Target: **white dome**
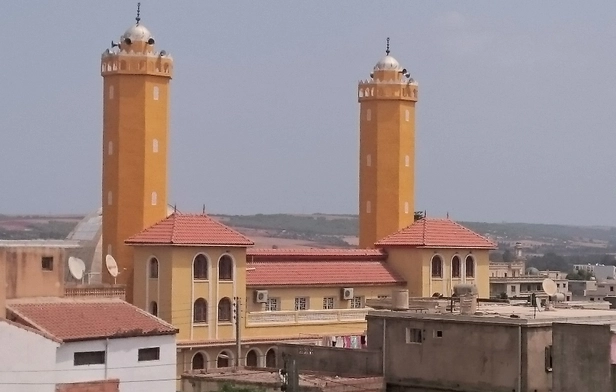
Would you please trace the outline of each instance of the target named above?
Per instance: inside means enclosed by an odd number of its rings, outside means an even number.
[[[147,42],[152,36],[149,30],[144,26],[140,24],[137,24],[132,26],[122,35],[122,39],[129,38],[133,42]]]
[[[381,59],[374,67],[374,71],[383,70],[393,70],[398,71],[402,70],[402,68],[396,59],[389,55],[387,55]]]

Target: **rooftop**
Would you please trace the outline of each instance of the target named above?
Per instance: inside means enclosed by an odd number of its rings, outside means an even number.
[[[8,316],[12,316],[17,321],[48,335],[59,341],[74,341],[129,337],[176,334],[177,330],[171,325],[136,307],[120,299],[106,298],[72,298],[40,297],[8,300],[6,305]]]
[[[349,259],[374,259],[385,260],[387,255],[384,251],[377,249],[338,248],[326,248],[328,249],[312,248],[252,248],[247,250],[247,256],[259,261],[266,259],[283,258],[283,259],[318,258],[320,259],[325,258],[331,259],[336,258]]]
[[[280,386],[281,382],[277,369],[259,369],[243,368],[239,369],[227,368],[220,368],[218,369],[210,369],[203,373],[185,373],[182,377],[192,377],[201,379],[244,384],[257,384],[263,386]],[[343,377],[313,372],[301,372],[299,376],[299,388],[340,389],[339,387],[346,386],[352,389],[359,389],[366,391],[381,390],[382,381],[382,377]]]
[[[254,245],[253,241],[236,231],[221,223],[205,214],[189,214],[173,213],[171,215],[139,233],[129,238],[125,242],[131,245],[156,245],[179,246],[236,246],[245,247]]]
[[[52,240],[40,239],[38,240],[0,240],[0,248],[28,247],[55,248],[60,248],[64,249],[71,248],[77,248],[80,246],[78,241],[68,240]]]
[[[476,249],[494,249],[498,246],[488,239],[457,223],[449,219],[444,219],[424,218],[413,223],[405,228],[382,239],[375,244],[377,247],[388,246],[404,246],[428,248],[453,248]]]
[[[457,312],[427,313],[381,310],[369,312],[368,317],[404,318],[440,321],[450,321],[470,323],[527,325],[541,326],[555,322],[571,322],[587,324],[601,323],[616,324],[616,311],[612,310],[586,309],[579,308],[575,305],[558,305],[553,310],[536,309],[530,306],[509,304],[479,303],[476,315],[463,315]]]

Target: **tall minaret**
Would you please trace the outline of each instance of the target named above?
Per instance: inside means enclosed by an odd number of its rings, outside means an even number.
[[[360,81],[358,87],[358,98],[360,106],[359,235],[359,246],[363,248],[373,247],[375,242],[413,223],[414,215],[415,105],[417,98],[417,84],[407,71],[390,54],[388,37],[386,55],[375,66],[368,80]]]
[[[141,22],[138,8],[136,22],[121,37],[119,43],[112,43],[112,47],[103,53],[101,63],[101,74],[104,80],[102,205],[103,209],[103,259],[109,253],[117,261],[119,272],[117,283],[126,284],[127,300],[132,301],[133,259],[131,249],[123,244],[126,239],[166,217],[167,205],[167,161],[169,134],[169,84],[173,69],[173,60],[165,51],[155,52],[155,42],[150,32]],[[115,281],[103,266],[103,282]]]

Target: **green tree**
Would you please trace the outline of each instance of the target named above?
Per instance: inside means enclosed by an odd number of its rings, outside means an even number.
[[[510,249],[506,249],[504,252],[502,257],[504,262],[510,263],[514,261],[515,258],[513,253]]]
[[[265,392],[265,388],[259,387],[239,386],[234,384],[226,383],[225,383],[220,390],[220,392]]]

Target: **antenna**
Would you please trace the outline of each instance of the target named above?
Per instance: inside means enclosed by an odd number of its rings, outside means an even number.
[[[138,2],[137,7],[137,15],[135,19],[136,19],[137,25],[139,24],[141,18],[140,17],[140,4],[142,3]]]
[[[114,284],[116,284],[116,279],[119,273],[117,263],[113,256],[108,254],[105,259],[106,267],[109,273],[113,278],[114,276]]]
[[[85,267],[85,263],[81,259],[71,256],[68,260],[68,265],[69,271],[72,277],[77,280],[81,280],[83,284],[83,280],[84,274],[86,268]]]

